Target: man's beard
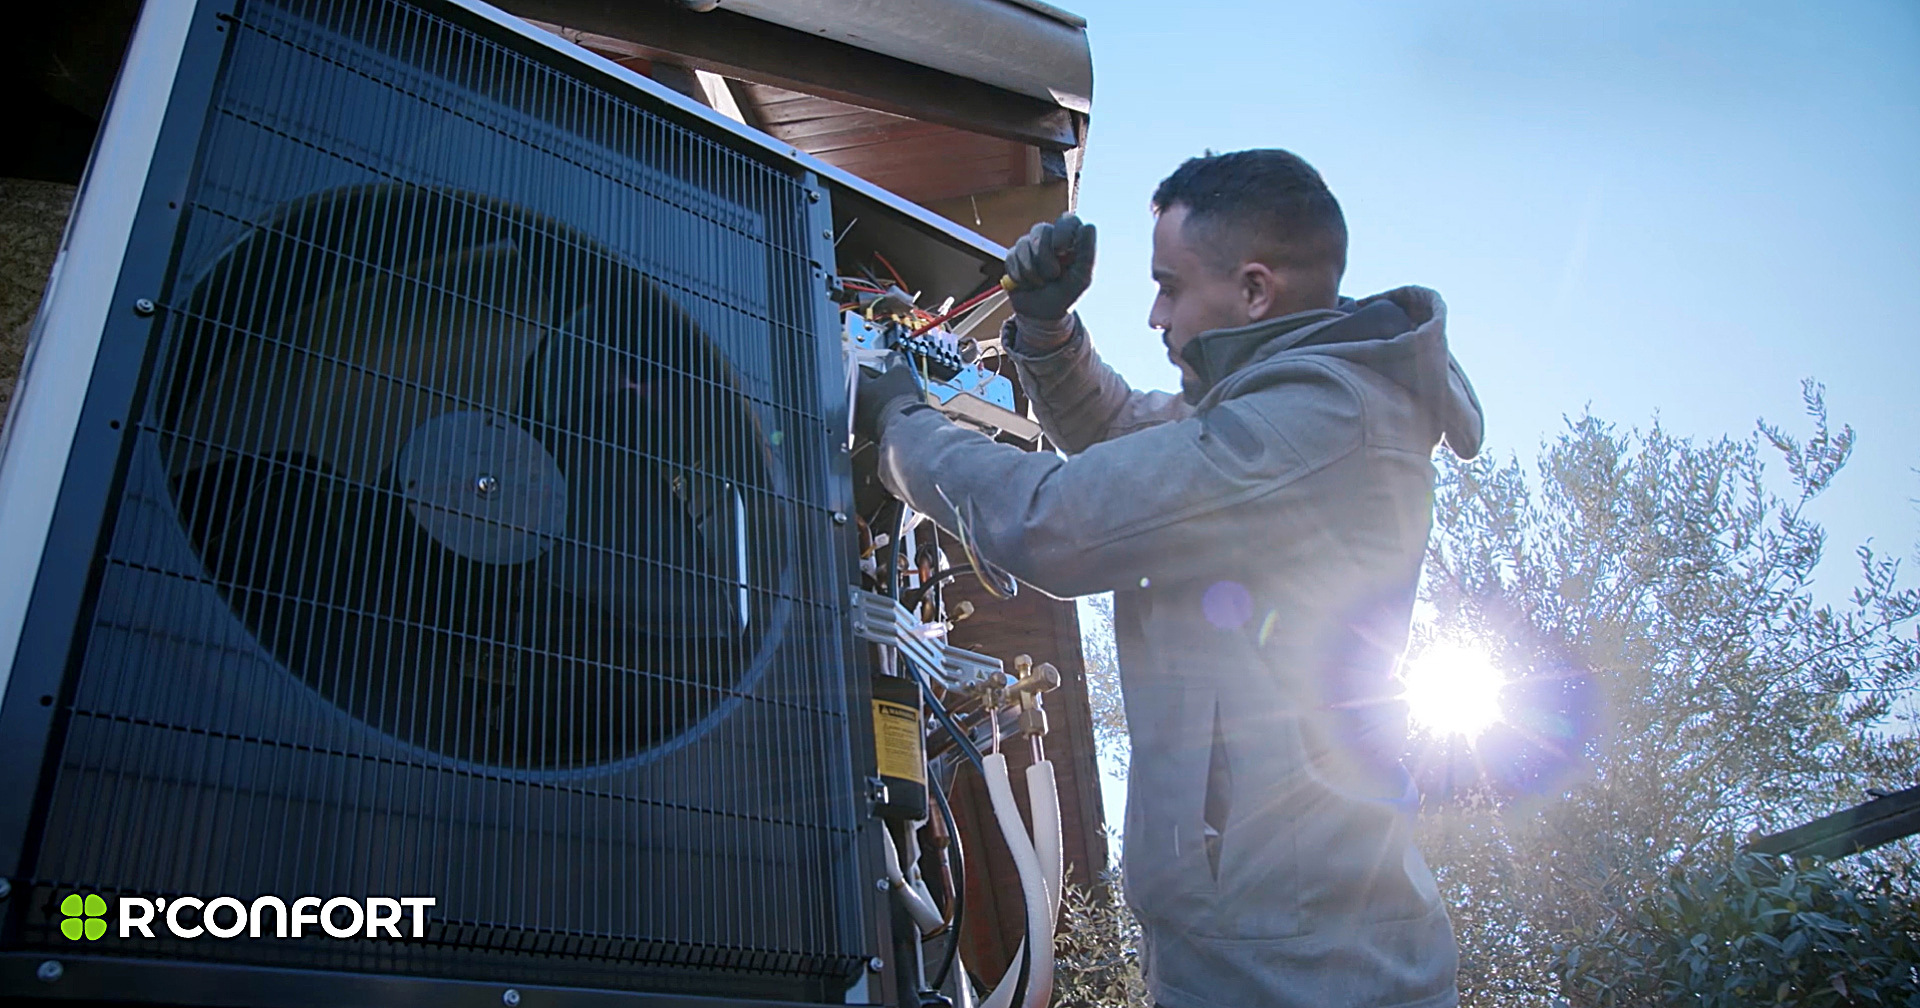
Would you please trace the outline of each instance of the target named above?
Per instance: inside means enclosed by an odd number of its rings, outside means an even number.
[[[1198,406],[1210,387],[1203,383],[1199,378],[1187,375],[1183,370],[1181,380],[1181,390],[1183,400],[1192,406]]]
[[[1193,365],[1183,362],[1180,354],[1176,354],[1169,345],[1167,355],[1168,362],[1174,365],[1181,378],[1181,392],[1183,400],[1192,406],[1196,406],[1204,396],[1208,388],[1194,372]],[[1165,336],[1162,345],[1166,345]]]

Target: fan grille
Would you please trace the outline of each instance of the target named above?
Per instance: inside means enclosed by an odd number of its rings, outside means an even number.
[[[774,586],[790,562],[781,473],[733,370],[689,318],[639,272],[606,255],[591,273],[568,267],[595,243],[502,207],[432,191],[385,185],[308,198],[228,253],[185,301],[184,330],[159,409],[163,452],[181,521],[218,590],[280,663],[348,713],[406,741],[461,759],[539,769],[603,764],[638,755],[692,728],[758,672],[769,625],[776,638],[788,613]],[[310,260],[305,271],[332,279],[312,296],[258,299],[256,278],[296,255]],[[437,227],[397,242],[368,242],[355,224],[369,219],[435,220]],[[585,710],[564,720],[553,713],[578,700]]]
[[[180,225],[144,400],[83,648],[35,871],[37,891],[212,895],[430,895],[439,901],[426,940],[99,941],[93,951],[512,980],[536,954],[547,982],[833,1000],[867,956],[855,851],[858,814],[848,740],[845,556],[829,516],[833,444],[822,415],[819,313],[803,180],[735,152],[444,16],[392,0],[248,2],[238,10]]]

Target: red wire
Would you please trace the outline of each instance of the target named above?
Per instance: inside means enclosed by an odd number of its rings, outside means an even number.
[[[940,325],[950,319],[983,302],[1002,289],[995,285],[955,307],[947,312],[925,323],[910,332],[910,336],[918,336]]]
[[[873,253],[876,260],[886,267],[900,289],[905,290],[907,285],[899,273],[889,261],[880,252],[876,251]]]

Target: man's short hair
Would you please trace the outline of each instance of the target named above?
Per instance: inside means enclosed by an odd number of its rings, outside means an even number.
[[[1180,205],[1189,213],[1183,228],[1195,231],[1225,269],[1247,261],[1259,261],[1273,267],[1330,268],[1336,278],[1344,271],[1348,235],[1341,208],[1317,171],[1297,155],[1281,149],[1256,149],[1191,158],[1158,185],[1151,202],[1155,215]]]

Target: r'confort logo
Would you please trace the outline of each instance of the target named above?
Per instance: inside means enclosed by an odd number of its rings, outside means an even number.
[[[425,910],[436,905],[435,897],[368,897],[364,901],[351,897],[299,897],[289,904],[277,896],[261,896],[249,903],[227,895],[208,900],[190,896],[169,898],[119,897],[117,911],[118,938],[157,938],[156,927],[175,938],[192,939],[204,935],[224,939],[244,937],[302,938],[312,926],[335,938],[422,938],[425,934]],[[98,894],[73,893],[61,900],[61,933],[70,940],[98,940],[107,932],[108,902]],[[403,918],[410,934],[402,935]]]
[[[62,902],[60,908],[63,919],[60,928],[64,936],[71,940],[97,940],[105,934],[108,927],[104,917],[108,909],[106,901],[97,894],[75,894],[68,895]]]

